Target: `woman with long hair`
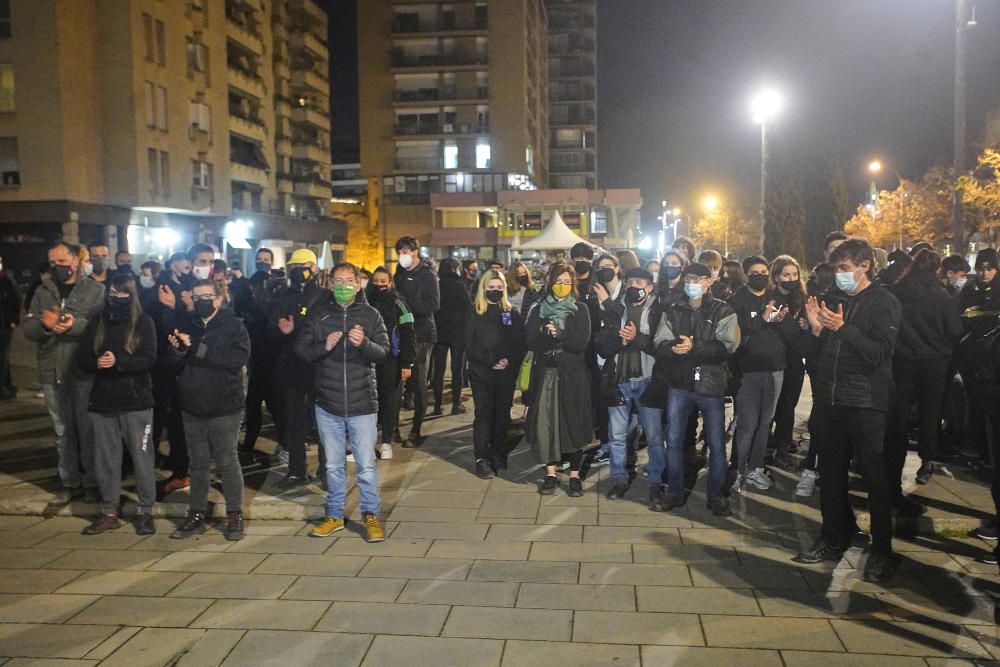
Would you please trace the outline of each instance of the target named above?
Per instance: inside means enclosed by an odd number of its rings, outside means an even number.
[[[101,496],[100,515],[82,532],[89,535],[101,533],[121,527],[118,515],[122,477],[122,442],[127,447],[133,463],[138,495],[138,509],[134,524],[137,535],[147,535],[156,532],[151,514],[155,498],[154,448],[151,437],[153,397],[150,373],[157,359],[157,343],[154,323],[141,309],[135,280],[131,274],[117,274],[110,278],[104,308],[100,318],[88,328],[78,352],[78,365],[95,378],[88,405],[95,438],[95,472]]]
[[[723,262],[720,274],[719,281],[726,285],[729,289],[731,293],[734,293],[747,283],[747,277],[743,269],[741,262],[734,260],[728,260]]]
[[[591,335],[590,314],[587,306],[578,299],[574,268],[563,261],[552,263],[548,271],[539,306],[531,310],[526,325],[527,347],[533,354],[530,384],[529,411],[527,421],[527,438],[539,462],[546,466],[546,477],[539,490],[542,495],[553,495],[560,484],[556,475],[557,465],[565,458],[569,458],[570,470],[568,496],[581,496],[583,492],[580,470],[584,449],[594,437],[591,385],[586,355]]]
[[[474,403],[473,440],[476,475],[487,480],[506,468],[509,450],[506,441],[518,372],[526,351],[523,321],[507,296],[508,288],[503,271],[492,269],[483,274],[477,287],[475,302],[466,325],[466,351],[469,363],[468,372]]]
[[[514,311],[520,313],[524,312],[523,307],[526,299],[534,300],[531,295],[535,291],[534,286],[529,269],[522,261],[514,261],[506,272],[507,296]]]

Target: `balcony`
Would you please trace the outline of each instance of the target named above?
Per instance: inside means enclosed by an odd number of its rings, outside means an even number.
[[[329,58],[328,48],[326,42],[320,39],[312,33],[307,31],[298,31],[291,33],[289,40],[290,48],[294,51],[306,51],[312,58],[325,61]]]
[[[296,18],[310,25],[324,26],[324,31],[328,21],[328,17],[325,11],[313,0],[290,0],[288,5],[290,14]]]
[[[581,15],[565,15],[561,16],[550,13],[548,21],[548,28],[550,32],[559,32],[581,30],[595,30],[595,20],[593,16]]]
[[[392,55],[391,66],[395,69],[416,69],[439,70],[443,68],[485,69],[488,64],[488,58],[486,54],[461,55],[457,54],[417,55],[410,54],[400,51],[395,51]]]
[[[227,13],[226,30],[227,37],[257,55],[263,55],[264,51],[262,36],[259,31],[245,23],[241,23]]]
[[[256,74],[238,68],[231,64],[229,65],[228,80],[229,84],[238,89],[259,99],[266,98],[266,89],[262,77]]]
[[[331,122],[329,113],[315,106],[308,105],[306,106],[295,106],[292,110],[292,121],[295,123],[307,123],[325,131],[330,131]]]
[[[326,76],[314,70],[301,68],[292,70],[291,81],[292,86],[299,89],[305,88],[325,95],[329,95],[329,84]]]
[[[294,195],[302,197],[329,199],[332,191],[330,182],[317,174],[307,174],[294,176]]]
[[[269,187],[270,181],[268,171],[262,168],[236,162],[231,162],[231,180],[258,185],[263,188]]]
[[[274,74],[276,78],[287,79],[291,78],[289,62],[288,59],[276,56],[273,61]]]
[[[229,119],[229,127],[230,131],[252,140],[262,143],[266,142],[268,134],[267,128],[259,118],[242,117],[231,113]]]
[[[274,106],[277,117],[291,118],[292,114],[292,100],[285,97],[276,95],[274,99]]]
[[[393,101],[398,105],[405,105],[409,103],[418,103],[428,101],[443,101],[481,103],[489,100],[489,89],[485,86],[459,91],[455,86],[448,86],[437,88],[429,88],[414,90],[398,90],[394,92]]]
[[[445,123],[437,125],[395,125],[395,136],[400,137],[425,136],[452,135],[486,135],[490,132],[488,126],[479,126],[468,124]]]
[[[279,155],[288,156],[292,156],[292,143],[290,138],[286,137],[277,137],[275,140],[275,150]]]
[[[439,170],[443,169],[443,160],[438,157],[410,157],[406,158],[396,158],[395,163],[395,167],[397,171],[412,171]]]
[[[560,61],[559,65],[550,68],[550,80],[568,78],[594,78],[596,75],[596,70],[592,63],[580,64]]]
[[[299,160],[303,160],[330,165],[332,158],[329,147],[321,144],[313,143],[305,143],[293,142],[292,147],[292,158]]]
[[[292,175],[287,173],[278,173],[276,178],[277,192],[284,194],[292,194],[294,191],[294,185]]]

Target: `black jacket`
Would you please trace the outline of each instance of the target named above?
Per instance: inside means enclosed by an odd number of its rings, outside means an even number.
[[[728,382],[728,359],[740,345],[740,332],[737,316],[728,303],[715,299],[710,293],[705,295],[699,308],[695,310],[687,298],[668,307],[662,315],[655,335],[656,361],[654,368],[654,381],[658,375],[667,387],[689,391],[708,396],[724,396]],[[672,350],[681,335],[693,337],[693,347],[686,355],[677,355]]]
[[[787,342],[795,336],[800,329],[791,314],[780,322],[766,322],[763,317],[767,304],[773,300],[777,303],[773,294],[767,292],[759,296],[753,293],[748,286],[743,286],[734,293],[728,302],[737,315],[740,331],[740,346],[733,358],[740,372],[777,371],[785,370],[786,364]]]
[[[436,342],[437,336],[434,315],[440,308],[441,298],[437,275],[426,260],[422,260],[416,268],[409,270],[398,267],[394,279],[395,288],[403,295],[415,318],[414,326],[417,344]]]
[[[489,381],[496,374],[503,373],[516,375],[526,352],[525,330],[520,314],[514,311],[502,311],[499,304],[490,304],[482,315],[477,314],[474,309],[470,309],[466,329],[466,356],[469,361],[469,374],[474,380]],[[493,366],[503,358],[509,359],[507,369],[503,371],[494,370]]]
[[[316,305],[304,321],[302,331],[295,344],[295,352],[315,368],[315,389],[316,403],[325,411],[338,417],[350,417],[377,413],[378,407],[376,377],[373,365],[383,361],[390,352],[390,345],[385,326],[377,309],[357,299],[345,309],[332,298]],[[361,326],[367,337],[357,348],[348,339],[348,333],[354,326]],[[342,338],[332,350],[326,351],[326,337],[335,332],[342,332]]]
[[[157,343],[154,323],[149,316],[142,314],[137,325],[138,342],[133,353],[124,350],[128,321],[112,322],[107,319],[108,310],[104,310],[102,318],[90,324],[82,340],[78,353],[78,364],[84,372],[93,374],[95,378],[88,405],[90,412],[106,414],[130,411],[140,411],[152,408],[154,404],[150,371],[157,361]],[[98,369],[97,358],[109,351],[114,354],[116,361],[112,368]],[[102,322],[104,328],[103,343],[95,353],[95,339]]]
[[[182,292],[189,291],[195,281],[188,275],[182,276],[182,283],[173,282],[171,272],[165,269],[160,273],[148,302],[143,304],[144,312],[152,318],[156,327],[158,346],[158,366],[163,367],[169,366],[174,362],[168,350],[167,336],[175,330],[186,331],[190,328],[193,315],[187,308],[182,298]],[[168,308],[159,302],[159,290],[164,284],[173,292],[175,300],[174,308]]]
[[[440,275],[440,308],[434,313],[437,335],[436,342],[460,345],[464,345],[466,321],[473,307],[461,277],[454,273],[445,273]]]
[[[819,346],[817,361],[817,374],[813,388],[814,400],[832,405],[888,411],[891,384],[893,348],[899,331],[901,312],[900,303],[887,289],[874,284],[852,297],[834,289],[824,300],[829,308],[836,301],[844,304],[845,325],[837,332],[824,329],[819,337],[814,337],[813,346]]]
[[[20,323],[21,307],[21,299],[16,285],[6,272],[0,270],[0,327],[5,328],[10,328]]]
[[[313,366],[295,353],[295,342],[301,334],[304,321],[313,308],[331,298],[330,292],[314,283],[309,281],[302,290],[294,286],[286,288],[273,298],[267,330],[267,339],[260,342],[275,350],[277,357],[274,376],[279,385],[309,389],[313,386]],[[290,334],[283,334],[279,327],[279,320],[286,317],[291,318],[295,326]]]
[[[399,368],[412,368],[416,358],[416,343],[414,329],[414,317],[403,297],[393,290],[381,293],[374,289],[370,283],[365,295],[368,303],[376,308],[381,316],[390,342],[390,356],[395,358],[398,362]]]
[[[905,277],[890,290],[900,303],[901,309],[900,329],[895,345],[895,357],[899,360],[926,360],[950,358],[963,331],[962,324],[956,300],[950,296],[934,274],[917,274]]]
[[[242,369],[249,359],[250,351],[250,340],[244,325],[229,307],[224,307],[206,324],[198,317],[192,317],[185,331],[191,335],[191,346],[186,349],[169,348],[172,359],[181,366],[178,390],[181,409],[198,417],[211,418],[240,412],[244,406],[244,398]]]

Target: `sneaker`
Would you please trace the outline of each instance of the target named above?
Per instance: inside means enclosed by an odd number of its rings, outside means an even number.
[[[379,452],[379,458],[383,460],[392,459],[393,457],[393,452],[391,443],[386,442],[381,445]]]
[[[996,542],[1000,533],[998,530],[996,525],[991,523],[971,530],[968,536],[988,541]]]
[[[679,499],[669,493],[665,493],[660,503],[660,510],[664,512],[669,512],[675,508],[682,507],[687,501],[683,499]]]
[[[718,496],[708,501],[707,506],[712,512],[715,517],[727,517],[732,514],[727,497]]]
[[[495,475],[493,468],[485,459],[477,459],[475,462],[475,474],[481,479],[487,480],[493,478]]]
[[[136,534],[142,536],[151,535],[155,534],[156,530],[154,520],[152,516],[147,514],[136,515],[133,521],[133,524]]]
[[[737,494],[741,493],[743,485],[745,481],[745,476],[737,473],[735,478],[729,488],[730,494]]]
[[[803,469],[800,480],[797,484],[795,490],[795,495],[799,497],[811,497],[814,492],[818,475],[816,471],[807,469]]]
[[[190,477],[174,477],[169,479],[168,479],[163,488],[164,495],[168,495],[172,492],[190,487]]]
[[[652,486],[649,491],[648,497],[649,505],[649,509],[652,511],[661,511],[661,504],[664,498],[664,492],[661,486]]]
[[[909,496],[904,496],[898,499],[894,505],[894,512],[897,517],[918,517],[924,515],[927,511],[927,507],[921,503],[914,500]]]
[[[916,483],[923,485],[928,484],[934,472],[934,466],[932,462],[928,461],[922,463],[916,474]]]
[[[793,561],[806,564],[815,564],[825,561],[839,561],[842,557],[845,549],[829,542],[821,536],[809,549],[799,552],[793,559]]]
[[[184,539],[194,535],[204,533],[208,528],[205,519],[205,513],[189,510],[186,518],[183,524],[174,531],[170,536],[173,539]]]
[[[771,489],[773,486],[773,481],[765,473],[764,468],[757,468],[748,472],[745,479],[745,482],[757,489],[763,491]]]
[[[441,406],[437,404],[437,407],[436,405],[432,411],[431,410],[430,416],[434,417],[438,417],[443,416],[443,410]]]
[[[244,535],[244,523],[242,511],[227,512],[227,531],[225,536],[227,541],[238,541],[243,539]]]
[[[628,489],[628,485],[626,481],[617,480],[606,494],[606,498],[610,500],[619,500],[623,498]]]
[[[419,434],[410,433],[401,445],[405,448],[419,448],[425,441],[426,437]]]
[[[86,487],[84,490],[84,494],[83,499],[85,503],[92,504],[100,503],[102,499],[99,489],[95,487]]]
[[[83,529],[82,534],[87,535],[95,535],[119,528],[121,526],[121,522],[116,514],[102,514],[89,525]]]
[[[507,455],[497,456],[497,457],[493,459],[491,464],[494,471],[498,476],[501,471],[508,471],[508,459]]]
[[[584,495],[584,492],[582,484],[582,480],[578,477],[570,477],[567,492],[567,496],[572,497],[580,497]]]
[[[353,452],[348,452],[345,457],[346,462],[352,463],[356,462],[354,457]]]
[[[889,579],[895,574],[901,559],[898,553],[886,553],[878,551],[874,551],[869,554],[868,560],[864,569],[863,579],[868,582],[877,583],[885,581]]]
[[[286,474],[281,480],[277,482],[276,486],[283,491],[306,488],[310,482],[310,480],[307,475],[306,477],[290,474]]]
[[[334,533],[344,529],[345,523],[343,518],[326,517],[324,521],[314,527],[309,535],[313,537],[328,537]]]
[[[977,558],[976,557],[976,562],[984,564],[993,565],[997,565],[998,561],[996,554],[993,552],[989,552]]]
[[[366,540],[370,543],[381,542],[385,540],[386,536],[384,530],[381,525],[378,516],[372,513],[367,512],[362,514],[366,530]]]
[[[605,451],[600,451],[591,459],[590,467],[593,468],[610,464],[610,453]]]
[[[452,406],[451,412],[451,416],[461,415],[466,414],[467,410],[461,403],[457,403]]]
[[[559,486],[558,479],[555,475],[547,475],[544,481],[540,486],[539,491],[540,495],[554,495]]]

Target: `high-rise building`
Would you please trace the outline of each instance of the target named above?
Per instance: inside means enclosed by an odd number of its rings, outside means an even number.
[[[553,188],[597,189],[597,77],[596,0],[545,0],[548,22],[549,116],[550,137],[549,142],[549,186]]]
[[[325,217],[330,166],[326,38],[327,14],[311,0],[12,0],[0,3],[0,248],[7,262],[15,256],[27,263],[44,257],[44,245],[57,238],[83,241],[104,240],[114,247],[128,248],[138,259],[161,258],[196,241],[214,242],[233,260],[264,239],[279,249],[301,243],[344,242],[344,226]]]
[[[425,245],[436,246],[430,194],[490,192],[544,186],[548,181],[548,88],[545,10],[542,0],[366,0],[358,3],[361,162],[363,175],[377,182],[381,232],[387,260],[395,239],[404,234],[416,235]]]

